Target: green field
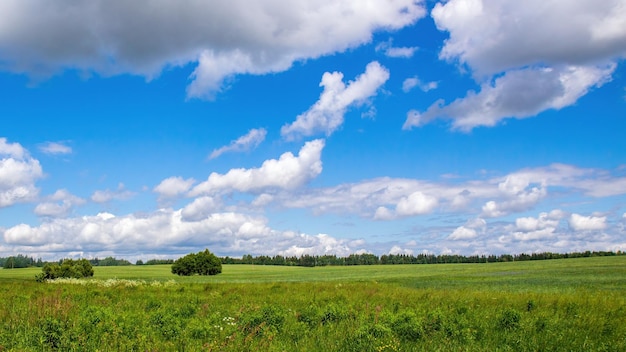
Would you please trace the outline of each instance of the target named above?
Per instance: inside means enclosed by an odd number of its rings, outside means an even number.
[[[73,351],[197,351],[596,351],[625,351],[626,345],[626,256],[525,262],[478,264],[388,265],[313,268],[240,265],[224,265],[222,274],[212,277],[178,277],[171,274],[169,266],[96,267],[94,279],[58,283],[35,283],[34,277],[39,268],[0,270],[0,350],[31,351],[52,350]]]

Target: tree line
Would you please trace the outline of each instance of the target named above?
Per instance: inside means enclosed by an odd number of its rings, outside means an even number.
[[[429,254],[387,254],[379,256],[369,253],[357,254],[341,257],[334,255],[319,255],[283,256],[279,255],[271,256],[264,255],[254,256],[247,254],[239,258],[235,258],[227,256],[219,258],[222,264],[242,264],[265,265],[296,266],[312,267],[319,266],[381,265],[398,264],[435,264],[458,263],[486,263],[557,259],[625,255],[626,252],[598,251],[584,251],[586,252],[559,253],[545,252],[528,254],[524,253],[513,255],[509,254],[495,255],[474,255],[468,256],[443,254],[439,255]],[[61,264],[63,260],[49,262],[20,254],[9,257],[0,257],[0,267],[7,269],[33,267],[42,267],[46,264]],[[87,260],[92,266],[120,266],[133,265],[129,260],[112,257],[101,259],[96,258]],[[150,259],[145,262],[138,259],[134,265],[174,265],[175,259]]]
[[[358,254],[352,254],[346,257],[340,257],[333,255],[314,256],[310,255],[294,256],[283,256],[279,255],[271,256],[262,255],[254,257],[248,254],[241,258],[221,257],[222,264],[282,265],[287,266],[303,266],[307,267],[324,266],[374,265],[407,264],[437,264],[460,263],[487,263],[520,261],[543,260],[589,257],[625,255],[626,253],[619,251],[615,252],[607,251],[586,251],[584,252],[575,252],[562,254],[549,252],[527,254],[523,253],[514,255],[509,254],[495,255],[474,255],[468,256],[443,254],[439,255],[429,254],[387,254],[379,256],[370,253]]]

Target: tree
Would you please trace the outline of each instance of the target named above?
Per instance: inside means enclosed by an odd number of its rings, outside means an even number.
[[[36,276],[37,281],[53,280],[59,278],[75,278],[92,277],[94,274],[93,268],[90,262],[86,259],[75,260],[69,259],[64,259],[60,264],[54,263],[46,263],[42,269],[42,273]]]
[[[188,276],[196,274],[201,275],[216,275],[222,272],[222,265],[221,260],[207,249],[197,253],[192,253],[178,259],[173,263],[171,269],[172,273],[182,276]]]

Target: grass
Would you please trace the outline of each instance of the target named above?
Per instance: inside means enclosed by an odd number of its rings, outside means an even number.
[[[30,351],[67,350],[178,351],[182,350],[233,351],[437,351],[569,351],[573,350],[618,351],[626,350],[626,265],[626,256],[509,263],[330,267],[311,268],[237,265],[225,265],[222,274],[214,277],[177,277],[169,272],[170,266],[96,267],[91,284],[36,284],[33,277],[40,269],[0,270],[0,350]]]

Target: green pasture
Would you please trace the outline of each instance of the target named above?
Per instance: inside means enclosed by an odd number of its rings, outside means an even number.
[[[375,265],[367,266],[295,267],[281,266],[231,265],[224,265],[222,274],[215,276],[202,276],[180,277],[170,272],[171,265],[158,265],[94,267],[95,273],[91,280],[122,279],[155,281],[165,281],[174,280],[179,283],[259,283],[292,282],[365,282],[372,281],[414,288],[439,288],[443,289],[460,288],[469,288],[473,290],[497,290],[541,292],[546,291],[607,290],[626,290],[626,256],[616,256],[501,263],[459,264]],[[0,270],[0,284],[9,281],[31,281],[37,273],[41,272],[40,268]]]
[[[241,265],[224,265],[222,274],[211,277],[179,277],[171,274],[169,265],[155,266],[95,267],[94,278],[60,283],[35,283],[34,276],[42,270],[37,268],[0,270],[0,351],[377,351],[625,351],[626,344],[626,256],[524,262],[473,264],[389,265],[315,268]]]

